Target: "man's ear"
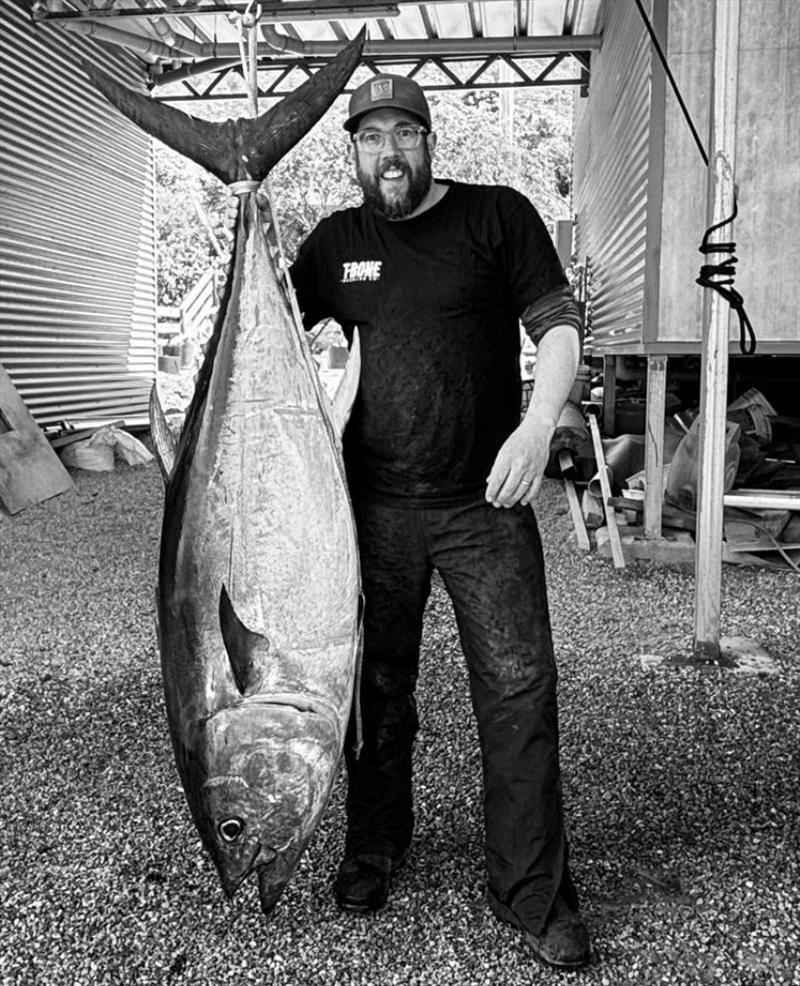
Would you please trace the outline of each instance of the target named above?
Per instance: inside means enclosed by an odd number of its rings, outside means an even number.
[[[434,154],[436,148],[437,142],[437,135],[435,132],[431,132],[426,135],[426,140],[429,152],[430,152],[431,156]]]

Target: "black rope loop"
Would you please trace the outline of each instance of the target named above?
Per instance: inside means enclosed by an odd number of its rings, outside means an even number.
[[[724,259],[719,263],[702,265],[696,283],[704,287],[717,291],[728,303],[739,319],[739,342],[740,350],[743,355],[753,355],[756,350],[756,338],[754,330],[745,310],[743,297],[733,286],[738,258],[735,254],[736,245],[734,241],[710,243],[710,237],[715,231],[733,222],[738,212],[736,196],[734,194],[733,211],[731,216],[708,228],[698,249],[703,255],[714,254],[724,255]]]
[[[727,254],[729,259],[715,265],[702,265],[696,283],[715,290],[726,299],[739,318],[740,328],[739,346],[743,355],[752,355],[756,349],[756,336],[743,306],[743,298],[733,287],[735,268],[738,258],[734,255],[735,247],[734,242],[710,244],[707,240],[714,231],[732,222],[737,214],[737,201],[734,193],[733,215],[706,230],[700,250],[705,255],[712,253]],[[697,146],[705,166],[709,167],[709,157],[669,65],[666,55],[641,0],[635,0],[639,12]]]

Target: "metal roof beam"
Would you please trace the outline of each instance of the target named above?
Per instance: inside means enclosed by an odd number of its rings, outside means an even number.
[[[426,32],[430,38],[439,38],[440,32],[438,21],[438,17],[435,9],[429,9],[427,4],[422,4],[419,8],[419,12]]]
[[[147,19],[153,17],[203,17],[245,12],[249,3],[184,4],[166,3],[161,6],[89,8],[78,10],[68,10],[63,8],[63,0],[35,0],[30,14],[34,21],[64,21],[127,18]],[[371,0],[351,0],[347,3],[340,0],[316,0],[308,3],[262,3],[259,21],[274,23],[288,21],[359,19],[399,15],[398,2],[375,2]]]
[[[312,0],[288,3],[264,0],[260,5],[259,21],[269,23],[345,20],[372,20],[382,17],[398,17],[401,7],[418,7],[422,15],[435,16],[436,11],[425,8],[455,4],[468,7],[469,17],[476,34],[480,34],[486,19],[485,6],[495,4],[506,3],[510,0],[399,0]],[[67,9],[66,0],[34,0],[31,10],[31,18],[35,21],[95,20],[133,18],[144,20],[151,18],[195,18],[245,12],[250,6],[249,0],[239,2],[199,3],[179,3],[173,2],[153,3],[142,6],[112,6],[96,7],[72,1],[77,9]],[[532,7],[528,6],[527,21],[532,19]],[[583,0],[572,0],[577,3]]]
[[[449,56],[465,59],[496,55],[548,55],[599,50],[601,46],[601,35],[567,36],[455,38],[398,39],[390,41],[366,41],[362,58],[379,57],[409,58]],[[259,57],[267,56],[272,51],[291,52],[303,57],[334,57],[341,49],[342,43],[338,41],[300,41],[281,34],[269,25],[262,25],[262,34],[269,46],[269,51],[259,50]],[[232,58],[239,56],[239,47],[234,42],[203,44],[201,57],[216,58]]]
[[[429,91],[442,91],[474,89],[499,89],[533,87],[575,86],[586,85],[587,79],[582,71],[573,78],[552,79],[552,72],[568,57],[566,53],[560,53],[551,57],[536,75],[531,75],[524,63],[511,56],[490,55],[481,59],[469,59],[469,70],[463,65],[461,75],[457,70],[461,60],[457,58],[383,59],[368,59],[362,64],[376,75],[390,66],[401,66],[408,77],[416,77],[425,66],[434,66],[447,81],[443,83],[425,82],[423,87]],[[238,91],[218,91],[222,80],[241,77],[241,66],[238,59],[215,59],[203,64],[187,65],[159,76],[155,84],[163,85],[182,82],[186,89],[186,93],[156,97],[159,101],[170,102],[209,99],[236,99],[247,95],[243,83]],[[321,60],[278,59],[259,64],[259,98],[279,98],[287,93],[279,88],[293,70],[299,70],[310,76],[324,64]],[[492,80],[487,77],[488,69],[499,61],[512,66],[517,76],[501,81]],[[212,79],[203,89],[187,81],[198,73],[212,75]],[[274,75],[265,82],[264,75],[267,71]],[[350,84],[343,92],[350,93],[354,87]]]

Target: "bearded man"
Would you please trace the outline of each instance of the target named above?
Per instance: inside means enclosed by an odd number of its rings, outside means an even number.
[[[361,708],[364,743],[358,756],[348,742],[347,837],[334,889],[340,907],[355,913],[378,910],[387,900],[393,876],[408,854],[413,832],[412,747],[418,724],[415,697],[423,614],[434,570],[438,570],[454,605],[480,739],[483,769],[485,845],[489,904],[498,917],[522,930],[536,955],[555,968],[574,969],[587,963],[591,949],[568,868],[559,765],[556,680],[541,544],[531,503],[540,485],[555,425],[576,374],[583,331],[578,309],[543,221],[526,197],[507,187],[468,185],[431,176],[436,139],[425,94],[412,79],[379,74],[353,93],[345,126],[351,137],[363,205],[336,213],[321,222],[303,244],[290,273],[307,329],[328,316],[338,320],[349,342],[359,329],[362,379],[344,441],[344,454],[358,531],[365,605]],[[529,408],[520,422],[519,321],[537,346],[536,380]]]

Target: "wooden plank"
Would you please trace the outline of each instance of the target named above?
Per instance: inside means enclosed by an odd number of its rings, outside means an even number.
[[[89,437],[97,432],[102,426],[99,425],[94,427],[71,431],[54,438],[48,439],[49,443],[52,448],[59,448]],[[111,424],[116,427],[124,427],[124,419],[119,419]]]
[[[571,515],[576,534],[577,543],[580,550],[589,552],[591,548],[590,541],[584,520],[580,503],[572,476],[576,473],[571,453],[566,449],[561,449],[558,454],[558,460],[562,475]]]
[[[599,477],[602,491],[603,507],[607,523],[611,552],[615,567],[620,568],[625,567],[625,561],[614,510],[609,504],[611,497],[611,491],[607,473],[601,437],[595,415],[589,413],[588,417],[595,455],[599,472]]]
[[[667,356],[649,356],[647,366],[645,457],[645,484],[644,525],[646,538],[657,539],[661,537],[662,529],[662,509],[664,498],[663,486],[664,466],[664,434],[667,374]]]
[[[724,505],[743,509],[758,510],[766,509],[771,510],[800,510],[800,491],[785,490],[781,491],[759,490],[749,490],[739,489],[724,495],[723,500]]]
[[[29,412],[4,368],[0,364],[0,502],[8,513],[14,514],[31,505],[53,497],[73,487],[72,479]]]
[[[616,402],[615,398],[616,382],[616,355],[605,355],[603,359],[603,418],[606,435],[612,438],[615,434]]]
[[[728,303],[717,291],[706,289],[704,306],[699,481],[698,485],[695,584],[694,651],[701,660],[717,661],[719,657],[724,479],[725,468],[729,325],[731,313]],[[733,240],[732,224],[723,225],[734,212],[734,188],[740,0],[715,0],[713,130],[709,158],[709,194],[711,223],[721,225],[711,237],[712,244]],[[708,255],[707,262],[720,262],[719,253]]]

